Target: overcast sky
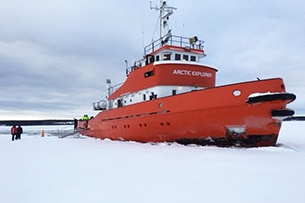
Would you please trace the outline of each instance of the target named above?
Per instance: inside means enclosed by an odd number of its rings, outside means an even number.
[[[125,81],[125,59],[131,64],[143,56],[143,47],[152,41],[152,37],[159,37],[156,29],[158,13],[150,9],[150,0],[135,0],[129,1],[113,0],[109,1],[93,0],[0,0],[0,119],[76,118],[80,117],[85,113],[94,116],[97,112],[92,111],[92,102],[99,100],[105,92],[105,82],[107,78],[111,79],[113,85]],[[216,81],[218,85],[245,81],[275,77],[282,77],[285,82],[287,91],[297,94],[297,100],[288,106],[296,110],[296,114],[305,114],[305,0],[258,0],[254,1],[234,0],[215,0],[211,1],[199,0],[186,1],[182,0],[167,0],[168,4],[178,8],[171,18],[170,25],[174,34],[189,37],[196,35],[205,42],[205,49],[207,56],[201,62],[218,68]],[[153,0],[152,5],[159,5],[159,0]]]

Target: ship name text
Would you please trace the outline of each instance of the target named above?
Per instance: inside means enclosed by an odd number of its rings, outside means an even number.
[[[174,75],[181,75],[192,76],[207,77],[212,77],[212,73],[205,72],[201,71],[195,71],[187,70],[175,69],[173,72]]]

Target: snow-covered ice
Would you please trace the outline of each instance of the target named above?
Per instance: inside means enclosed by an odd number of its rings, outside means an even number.
[[[204,203],[221,202],[232,203],[244,202],[305,203],[305,147],[304,122],[299,121],[283,122],[277,147],[247,148],[221,148],[209,146],[185,146],[177,144],[146,144],[95,139],[83,137],[68,137],[61,139],[53,135],[61,135],[72,131],[72,126],[24,126],[24,133],[21,140],[12,142],[9,132],[10,126],[0,126],[0,202],[7,203],[92,203],[103,202],[158,203],[181,202]],[[45,130],[45,137],[41,137],[41,130]]]

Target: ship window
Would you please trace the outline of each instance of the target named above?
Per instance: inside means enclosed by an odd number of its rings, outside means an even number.
[[[184,61],[188,61],[189,56],[187,55],[183,55],[183,59]]]
[[[160,56],[158,54],[156,57],[156,61],[160,61]]]
[[[233,93],[234,96],[240,96],[241,95],[241,91],[239,90],[234,90]]]
[[[118,104],[117,105],[118,107],[122,107],[123,105],[122,100],[120,98],[117,102]]]
[[[157,99],[157,94],[154,94],[154,92],[151,92],[150,99],[150,100]]]
[[[150,64],[154,62],[154,56],[152,55],[147,55],[146,58],[146,65]]]
[[[170,53],[168,54],[164,54],[163,56],[163,60],[171,60]]]
[[[175,89],[172,90],[172,95],[176,95],[177,94],[177,90]]]
[[[146,95],[144,93],[143,95],[143,99],[145,102],[146,98]]]
[[[149,63],[153,63],[154,61],[154,56],[150,56],[149,59]]]
[[[181,55],[179,54],[175,54],[175,60],[181,60]]]
[[[154,71],[152,70],[150,71],[148,71],[144,73],[144,77],[146,78],[147,77],[153,76],[154,75]]]
[[[196,56],[191,56],[190,59],[190,61],[196,61]]]

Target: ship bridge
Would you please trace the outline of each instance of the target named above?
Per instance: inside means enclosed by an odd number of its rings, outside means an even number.
[[[191,62],[199,62],[201,58],[205,57],[206,55],[204,51],[203,40],[199,40],[197,36],[191,37],[190,38],[179,36],[173,35],[169,32],[167,35],[155,41],[148,45],[144,49],[144,55],[143,59],[137,61],[131,66],[126,69],[126,75],[128,76],[130,72],[150,64],[154,62],[162,61]]]

